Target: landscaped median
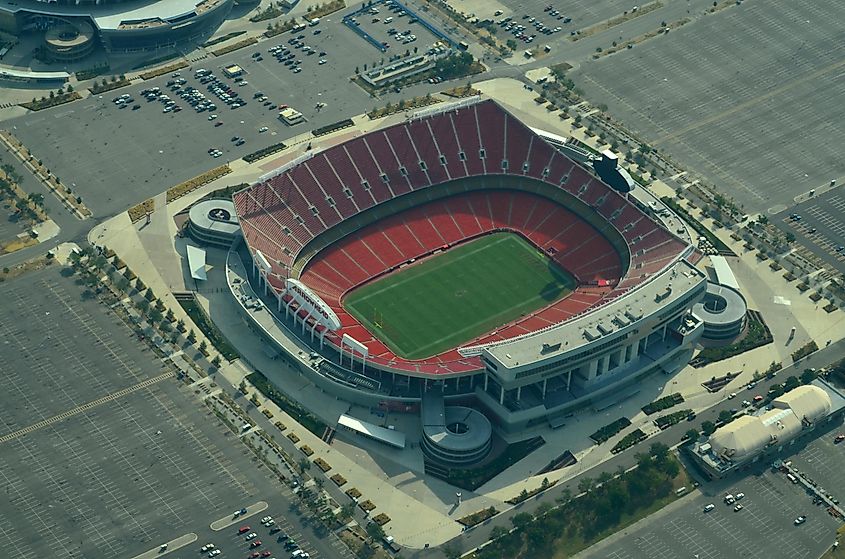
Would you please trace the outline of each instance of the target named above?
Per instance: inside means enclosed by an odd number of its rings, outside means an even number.
[[[128,214],[132,223],[136,222],[148,215],[153,213],[155,209],[155,201],[152,197],[132,207],[128,210]]]
[[[499,512],[496,508],[491,506],[491,507],[484,509],[457,519],[457,522],[467,527],[471,527],[479,524],[495,516]]]
[[[674,393],[659,399],[642,407],[642,411],[647,415],[651,415],[669,408],[684,402],[683,396],[679,393]]]
[[[188,63],[184,61],[181,61],[176,63],[141,73],[140,76],[143,80],[147,80],[188,67]]]
[[[424,107],[441,102],[441,100],[432,96],[431,93],[427,95],[413,98],[409,100],[402,99],[397,104],[388,103],[385,107],[379,108],[375,108],[366,115],[373,120],[412,109]]]
[[[168,204],[191,192],[215,180],[232,172],[228,165],[223,165],[210,170],[200,175],[167,189],[166,198]]]
[[[82,198],[75,195],[70,188],[65,185],[38,159],[12,134],[5,130],[0,130],[0,139],[8,148],[10,152],[23,162],[28,169],[52,191],[56,194],[59,198],[75,215],[81,219],[92,216],[92,212],[82,203]]]
[[[95,82],[89,89],[92,94],[99,94],[131,85],[131,81],[122,76],[120,79],[114,78],[110,81],[104,79],[98,83]]]
[[[623,417],[599,429],[589,437],[597,444],[601,444],[620,432],[631,424],[631,422],[627,417]]]
[[[81,98],[81,95],[77,92],[73,92],[63,93],[56,95],[51,90],[49,97],[44,96],[39,99],[33,98],[32,102],[21,103],[20,106],[33,111],[38,111],[65,104]]]
[[[256,371],[247,376],[247,380],[260,392],[269,399],[298,423],[319,437],[323,436],[327,426],[323,421],[303,407],[294,399],[290,398],[269,381],[261,372]],[[294,433],[290,433],[289,438]]]
[[[221,56],[248,46],[256,44],[259,40],[255,37],[251,37],[237,42],[215,50],[210,52],[215,56]]]
[[[254,163],[254,162],[284,150],[287,146],[282,141],[246,155],[242,159],[248,163]]]

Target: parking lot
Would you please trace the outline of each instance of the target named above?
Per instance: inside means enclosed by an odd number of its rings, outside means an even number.
[[[536,18],[545,26],[553,29],[560,26],[563,31],[552,37],[556,39],[569,36],[570,31],[582,29],[597,23],[617,16],[637,5],[629,0],[600,0],[593,2],[581,2],[574,0],[499,0],[504,5],[500,8],[503,12],[502,17],[511,17],[521,23],[525,23],[522,19],[523,15]],[[547,6],[552,6],[552,10],[545,11]],[[492,16],[496,12],[484,15]],[[568,22],[563,21],[568,18],[572,20]],[[554,16],[551,11],[558,11]],[[544,35],[539,35],[538,41]]]
[[[805,244],[827,261],[841,270],[845,270],[845,195],[840,187],[803,202],[790,208],[788,212],[784,212],[778,216],[780,221],[779,226],[786,231],[791,231],[805,240]],[[795,219],[796,214],[801,219]]]
[[[599,548],[585,556],[618,559],[675,559],[679,557],[717,558],[742,557],[765,559],[780,557],[816,559],[834,542],[836,530],[842,523],[829,515],[822,506],[816,506],[800,485],[791,483],[784,474],[767,468],[744,478],[712,482],[701,487],[705,494],[689,497],[671,512],[660,511],[609,545]],[[845,448],[832,442],[833,435],[827,432],[788,459],[824,487],[845,487]],[[723,500],[725,494],[745,494],[741,501],[728,505]],[[802,514],[807,520],[798,526],[794,522]],[[712,503],[716,506],[712,511],[704,512],[705,506]],[[742,504],[742,510],[734,511],[735,504]]]
[[[207,87],[193,78],[194,70],[205,68],[222,78],[222,67],[238,63],[244,70],[245,86],[236,86],[234,80],[223,78],[248,104],[234,110],[217,103],[219,127],[208,121],[209,112],[197,113],[182,101],[182,112],[162,113],[165,107],[159,102],[147,102],[140,94],[140,90],[158,87],[174,98],[165,84],[175,77],[167,75],[77,102],[10,120],[4,125],[46,163],[54,174],[77,191],[97,217],[111,215],[209,169],[288,138],[369,110],[387,102],[373,99],[349,80],[356,66],[370,65],[383,56],[340,22],[340,12],[299,33],[286,33],[233,53],[216,58],[211,56],[180,72],[180,77],[209,97]],[[302,69],[298,74],[267,52],[271,46],[282,45],[302,34],[304,46],[312,46],[316,54],[308,55],[303,48],[293,49]],[[308,122],[289,128],[277,119],[279,104],[287,104],[303,113]],[[112,100],[127,92],[134,100],[133,104],[121,110]],[[276,106],[271,108],[255,101],[253,95],[260,91]],[[212,146],[224,152],[218,160],[207,153]],[[245,144],[236,147],[230,139],[235,136],[245,138]],[[270,129],[264,133],[257,132],[264,125]],[[317,109],[317,103],[325,103],[325,107]]]
[[[6,386],[0,404],[0,489],[8,500],[0,510],[0,545],[9,559],[55,556],[70,557],[133,557],[186,534],[196,533],[200,539],[211,537],[210,523],[249,503],[265,500],[280,514],[288,508],[290,492],[253,463],[251,455],[200,401],[193,389],[176,381],[172,370],[135,338],[134,334],[99,302],[84,298],[82,288],[52,268],[4,282],[5,305],[0,312],[0,362]],[[336,557],[327,544],[318,542],[312,557]],[[291,530],[313,539],[296,516],[291,515]],[[190,545],[170,557],[196,557],[199,545]]]
[[[370,35],[376,42],[387,45],[387,50],[382,56],[386,57],[404,54],[406,51],[417,52],[413,49],[424,52],[439,39],[414,17],[409,16],[399,5],[380,2],[365,11],[354,17],[354,21],[360,29]],[[422,17],[426,17],[423,12]]]
[[[814,189],[845,173],[845,161],[839,155],[840,134],[835,124],[845,119],[841,77],[845,67],[845,47],[837,39],[845,12],[845,4],[832,0],[801,0],[794,2],[746,2],[705,17],[627,51],[584,64],[572,77],[594,104],[607,103],[610,113],[641,134],[650,145],[664,151],[754,212],[787,207],[795,195]]]

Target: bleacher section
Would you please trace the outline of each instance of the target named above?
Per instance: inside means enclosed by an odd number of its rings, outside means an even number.
[[[344,311],[341,301],[344,293],[367,281],[398,269],[403,265],[442,249],[495,230],[510,230],[523,235],[534,243],[562,267],[573,273],[582,283],[606,280],[611,284],[603,287],[581,286],[569,297],[513,324],[499,329],[496,334],[475,340],[473,344],[505,339],[566,320],[589,309],[612,291],[624,268],[621,258],[606,239],[572,212],[542,196],[520,191],[498,190],[464,193],[421,205],[379,221],[343,238],[326,249],[306,267],[300,278],[328,303],[341,319],[343,327],[336,335],[347,333],[368,346],[371,358],[392,360],[396,357],[352,317]],[[470,201],[474,207],[503,209],[495,223],[487,219],[484,229],[470,211]],[[560,234],[543,237],[543,242],[538,242],[532,226],[536,223],[553,223]],[[428,361],[447,363],[458,359],[457,351],[452,351]]]
[[[279,287],[286,277],[299,277],[333,305],[347,330],[370,347],[370,353],[394,368],[443,372],[478,368],[474,359],[461,359],[455,351],[424,363],[401,363],[340,308],[342,293],[413,258],[498,228],[518,231],[578,278],[584,285],[564,300],[496,333],[502,339],[560,322],[637,286],[676,259],[686,246],[608,186],[577,165],[492,101],[485,101],[384,128],[330,148],[233,196],[245,239],[252,254],[259,249],[272,265],[270,284]],[[461,179],[476,180],[490,176],[534,179],[513,190],[453,189],[448,182]],[[557,194],[539,195],[544,188]],[[329,333],[330,340],[343,333]]]

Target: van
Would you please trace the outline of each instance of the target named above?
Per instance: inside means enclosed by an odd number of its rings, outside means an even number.
[[[791,473],[787,473],[787,477],[793,484],[797,484],[798,483],[798,479],[792,474]]]
[[[252,425],[249,423],[244,423],[241,428],[242,431],[247,431],[252,428]]]
[[[384,25],[385,24],[388,24],[392,22],[393,21],[393,17],[388,17],[383,20]]]

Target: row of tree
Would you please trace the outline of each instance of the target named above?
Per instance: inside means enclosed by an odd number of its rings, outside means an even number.
[[[489,559],[554,556],[556,547],[560,540],[577,541],[585,547],[606,533],[616,528],[625,517],[632,517],[655,502],[671,495],[673,491],[673,481],[680,473],[680,464],[665,445],[657,443],[651,445],[648,453],[637,454],[638,467],[627,474],[620,471],[615,474],[604,472],[595,478],[581,478],[577,489],[585,495],[573,499],[570,490],[564,489],[555,506],[548,503],[541,504],[533,515],[529,513],[518,513],[511,518],[514,531],[502,526],[494,527],[491,533],[492,543],[476,554],[477,559]],[[443,547],[447,557],[459,557],[462,551],[456,546],[448,545]]]

